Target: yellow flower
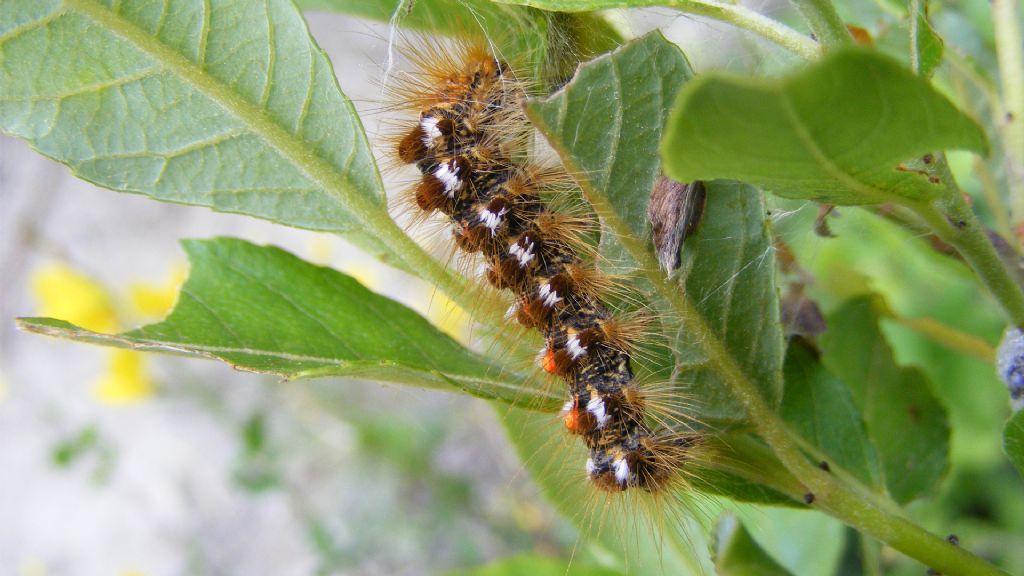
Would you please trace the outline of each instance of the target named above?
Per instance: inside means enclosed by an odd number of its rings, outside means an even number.
[[[18,571],[19,576],[46,576],[47,572],[46,565],[41,561],[34,559],[22,561]]]
[[[101,402],[112,405],[124,405],[136,403],[154,395],[155,388],[146,369],[145,363],[146,359],[143,353],[126,349],[112,350],[108,358],[106,373],[98,380],[94,387],[93,392],[96,398]]]
[[[129,294],[133,312],[139,317],[148,318],[162,318],[174,307],[180,287],[184,282],[187,276],[187,267],[179,264],[173,268],[167,280],[162,284],[154,284],[143,282],[134,283],[129,288]]]
[[[336,253],[335,244],[336,238],[328,234],[316,234],[310,240],[307,246],[307,250],[309,254],[309,260],[314,263],[321,265],[328,265],[334,258]]]
[[[107,333],[116,332],[120,326],[108,292],[99,284],[92,279],[62,263],[50,263],[42,266],[34,271],[31,277],[31,290],[39,304],[39,314],[67,321],[93,331]]]
[[[63,263],[51,263],[34,270],[31,279],[31,290],[39,303],[38,314],[70,322],[89,330],[106,333],[116,333],[121,326],[111,295],[107,289],[94,280]],[[132,350],[121,349],[107,351],[108,358],[105,373],[97,380],[93,392],[100,402],[113,405],[123,405],[137,402],[154,395],[155,388],[146,368],[144,354]],[[173,306],[176,290],[185,276],[185,269],[181,267],[172,273],[170,281],[161,288],[139,284],[131,288],[133,307],[143,316],[161,316]]]
[[[463,342],[469,337],[471,324],[469,315],[460,307],[438,290],[434,290],[431,295],[427,315],[431,322],[441,330],[455,339]]]
[[[352,277],[365,287],[371,290],[375,290],[380,287],[380,276],[374,267],[363,264],[355,264],[344,269],[344,273]]]

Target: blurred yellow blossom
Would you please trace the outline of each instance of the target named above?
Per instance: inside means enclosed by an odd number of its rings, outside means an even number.
[[[47,572],[46,565],[41,561],[34,559],[22,561],[18,571],[19,576],[46,576]]]
[[[379,274],[377,269],[372,266],[360,263],[344,269],[344,273],[352,277],[368,289],[373,290],[380,288],[381,283]]]
[[[123,324],[117,313],[111,293],[99,283],[64,263],[48,263],[35,270],[31,278],[31,291],[38,300],[38,314],[64,320],[93,331],[108,333],[117,332]],[[143,353],[126,349],[106,350],[107,358],[105,371],[95,382],[93,394],[101,402],[112,405],[127,405],[146,399],[154,394],[155,386],[146,368],[146,358]],[[162,285],[138,283],[130,287],[129,307],[142,317],[161,317],[173,306],[178,288],[186,275],[185,267],[180,266],[172,270],[169,280]]]
[[[95,384],[93,391],[95,397],[103,403],[114,405],[123,405],[135,403],[152,396],[155,392],[155,388],[146,368],[146,358],[142,353],[126,349],[117,349],[110,352],[107,363],[106,371]]]
[[[188,270],[186,266],[180,264],[173,267],[166,281],[161,284],[154,284],[146,282],[139,282],[132,284],[129,288],[129,294],[133,312],[139,317],[148,318],[163,318],[174,307],[179,289],[186,279]]]
[[[470,317],[464,310],[438,290],[432,290],[428,306],[427,315],[431,322],[441,330],[455,339],[464,342],[469,338],[471,323]]]
[[[9,389],[6,377],[1,371],[0,374],[0,402],[4,401],[7,398]]]
[[[64,320],[93,331],[107,333],[116,332],[119,328],[117,316],[107,290],[91,278],[62,263],[47,263],[35,270],[31,277],[31,290],[38,302],[40,315]]]
[[[335,238],[328,234],[316,234],[310,240],[307,248],[310,261],[319,265],[327,265],[334,259],[336,252]]]

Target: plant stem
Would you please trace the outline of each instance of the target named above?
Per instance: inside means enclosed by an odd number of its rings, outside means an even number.
[[[702,342],[709,367],[719,375],[734,397],[744,406],[747,417],[775,455],[811,498],[813,506],[826,512],[847,524],[884,542],[929,566],[949,575],[996,575],[1004,573],[980,558],[930,533],[900,515],[898,506],[852,479],[840,478],[817,467],[806,458],[795,435],[777,413],[764,399],[754,383],[743,372],[725,346],[707,324],[703,316],[676,283],[664,276],[653,254],[644,242],[633,236],[624,222],[614,217],[605,217],[604,221],[634,259],[657,291],[678,313],[678,321],[692,332],[704,335]],[[599,214],[611,214],[597,196],[589,194]],[[792,486],[787,486],[787,492],[792,493]]]
[[[663,5],[688,13],[707,17],[732,24],[739,28],[752,32],[808,60],[812,60],[820,56],[822,52],[820,45],[811,38],[792,29],[777,21],[737,4],[731,4],[710,0],[668,0]]]
[[[807,22],[814,36],[827,48],[831,48],[841,46],[850,42],[851,37],[845,24],[839,16],[831,0],[791,0],[791,2]]]
[[[910,206],[914,211],[926,221],[939,238],[958,250],[996,299],[1013,325],[1019,327],[1024,326],[1024,293],[1003,263],[980,223],[965,200],[950,171],[944,154],[938,154],[935,163],[936,171],[946,188],[946,197],[938,202]]]
[[[910,318],[899,316],[890,316],[889,319],[912,330],[934,342],[960,353],[988,363],[994,362],[996,354],[995,349],[987,342],[975,336],[960,331],[929,317]]]
[[[992,15],[999,68],[1004,117],[996,120],[996,125],[1000,127],[1002,135],[1013,226],[1018,240],[1024,239],[1024,47],[1017,9],[1018,0],[992,0]]]
[[[920,0],[911,0],[909,7],[910,28],[909,41],[909,45],[911,68],[915,75],[920,73],[920,52],[918,47],[919,35],[920,34],[919,25],[920,20],[918,15],[920,10]]]
[[[1000,570],[974,555],[939,538],[901,516],[886,511],[879,505],[843,485],[833,476],[810,463],[791,436],[788,427],[763,399],[755,386],[742,372],[719,339],[709,335],[704,342],[709,362],[722,377],[734,395],[746,408],[749,421],[755,424],[757,431],[784,465],[807,490],[808,497],[813,499],[813,506],[827,512],[846,523],[889,544],[904,553],[946,574],[983,575],[1004,574]],[[671,302],[681,314],[682,320],[693,331],[704,334],[713,334],[700,314],[676,286],[659,277],[659,292]],[[656,263],[646,262],[645,267]]]

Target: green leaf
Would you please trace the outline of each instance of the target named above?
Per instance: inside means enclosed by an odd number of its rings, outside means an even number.
[[[919,368],[898,366],[879,325],[878,303],[871,296],[861,296],[848,301],[828,317],[828,329],[822,339],[825,364],[850,387],[854,401],[863,414],[868,435],[879,456],[884,483],[895,500],[904,503],[936,491],[947,467],[950,431],[945,408],[938,402],[924,373]]]
[[[743,525],[733,516],[727,516],[718,524],[717,533],[716,572],[722,576],[790,576],[790,572],[780,565],[754,541]]]
[[[547,137],[571,172],[576,174],[587,198],[601,217],[605,260],[622,262],[610,241],[616,241],[650,282],[660,282],[662,278],[648,241],[647,207],[651,190],[660,168],[657,152],[662,127],[672,101],[693,73],[681,52],[658,32],[653,32],[612,53],[587,63],[564,89],[546,99],[528,103],[528,113],[539,130]],[[697,233],[685,242],[680,277],[684,277],[686,298],[702,319],[704,325],[680,324],[676,333],[676,373],[680,380],[693,383],[687,392],[700,401],[696,409],[704,420],[740,420],[744,414],[719,381],[707,352],[708,339],[720,339],[746,373],[760,387],[770,401],[777,402],[781,393],[782,341],[774,279],[774,260],[761,197],[753,190],[735,183],[721,182],[710,185],[703,220]]]
[[[1024,475],[1024,411],[1019,411],[1007,422],[1004,432],[1004,449],[1010,460],[1021,474]]]
[[[801,435],[823,451],[833,460],[829,463],[839,465],[870,485],[880,485],[877,455],[869,440],[859,411],[853,400],[849,389],[823,366],[813,350],[801,340],[793,340],[789,346],[784,371],[785,393],[781,408],[782,417]]]
[[[835,53],[781,80],[762,80],[715,73],[703,75],[687,85],[675,105],[661,151],[668,174],[678,180],[739,179],[787,198],[810,199],[836,204],[863,204],[924,201],[938,197],[943,188],[919,171],[899,170],[899,163],[915,159],[930,151],[954,148],[988,152],[984,131],[925,81],[886,56],[861,49],[849,49]]]
[[[646,213],[649,192],[661,168],[656,149],[669,108],[683,84],[693,77],[692,69],[679,49],[656,30],[610,54],[602,56],[583,65],[570,83],[553,96],[528,103],[529,117],[568,160],[585,175],[585,187],[589,199],[601,213],[604,207],[613,208],[631,235],[641,238],[647,236]]]
[[[814,510],[772,507],[742,507],[737,513],[752,539],[772,558],[788,571],[799,576],[832,576],[838,573],[837,569],[844,547],[844,529],[842,524],[833,518]]]
[[[481,397],[532,404],[539,408],[556,409],[562,398],[544,397],[511,383],[518,378],[461,346],[407,307],[369,291],[352,278],[334,270],[312,265],[278,248],[259,246],[235,239],[224,238],[207,241],[191,240],[183,242],[192,268],[172,313],[164,321],[114,336],[88,331],[60,320],[41,318],[19,319],[19,327],[32,332],[105,345],[218,359],[240,370],[273,374],[290,379],[335,376],[354,377],[451,390],[457,388]]]
[[[0,130],[26,139],[36,150],[68,166],[76,176],[114,190],[144,194],[163,201],[206,206],[221,211],[246,214],[297,227],[341,233],[372,251],[384,253],[366,222],[386,216],[385,196],[374,160],[353,105],[339,89],[328,59],[310,37],[302,16],[289,0],[269,0],[265,2],[156,0],[5,0],[0,16]]]
[[[684,242],[680,272],[685,293],[699,311],[711,333],[703,333],[684,323],[679,328],[677,344],[677,370],[682,380],[689,383],[687,391],[694,396],[702,418],[730,421],[743,418],[743,408],[732,398],[713,364],[709,362],[703,348],[709,336],[718,338],[769,403],[776,406],[781,399],[783,386],[782,374],[784,347],[775,279],[775,260],[772,239],[765,217],[766,209],[762,195],[750,186],[736,182],[720,181],[707,184],[707,201],[699,231]]]

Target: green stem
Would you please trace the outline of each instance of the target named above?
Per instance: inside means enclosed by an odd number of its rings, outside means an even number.
[[[952,350],[988,363],[994,362],[996,354],[995,349],[988,342],[975,336],[958,330],[929,317],[922,317],[912,318],[893,315],[889,319],[910,329],[940,345]]]
[[[851,42],[851,37],[845,24],[839,16],[831,0],[791,0],[791,2],[807,22],[814,36],[827,48],[831,48],[841,46]]]
[[[820,56],[822,52],[820,45],[812,39],[774,20],[740,5],[720,2],[713,0],[667,0],[663,5],[688,13],[707,17],[732,24],[737,27],[754,33],[808,60],[812,60]]]
[[[900,515],[896,505],[873,493],[854,479],[846,482],[812,464],[805,456],[796,438],[778,414],[764,399],[754,383],[745,375],[722,341],[716,337],[702,315],[676,283],[663,275],[653,254],[647,250],[646,244],[631,234],[619,218],[604,218],[605,222],[638,264],[657,291],[678,313],[678,321],[694,334],[700,334],[709,367],[718,374],[735,398],[744,406],[748,420],[789,472],[805,490],[804,494],[812,499],[813,506],[826,512],[847,524],[888,544],[907,555],[946,574],[957,575],[996,575],[1004,573],[980,558],[930,533]],[[597,196],[589,194],[598,213],[609,214],[608,207]]]
[[[920,0],[911,0],[909,9],[910,25],[909,44],[911,68],[914,74],[920,74],[920,52],[918,48],[919,34],[920,34],[919,25],[920,19],[918,15],[920,10]]]
[[[1002,90],[1002,106],[1005,113],[1003,118],[997,119],[996,126],[1001,126],[1008,186],[1010,192],[1012,220],[1018,239],[1024,238],[1024,46],[1017,8],[1018,0],[992,0],[992,15]]]
[[[936,171],[946,188],[946,197],[938,202],[910,206],[917,214],[926,221],[939,238],[958,250],[996,299],[1013,326],[1024,327],[1024,293],[1003,263],[980,223],[965,200],[950,171],[944,155],[940,153],[935,160]]]

